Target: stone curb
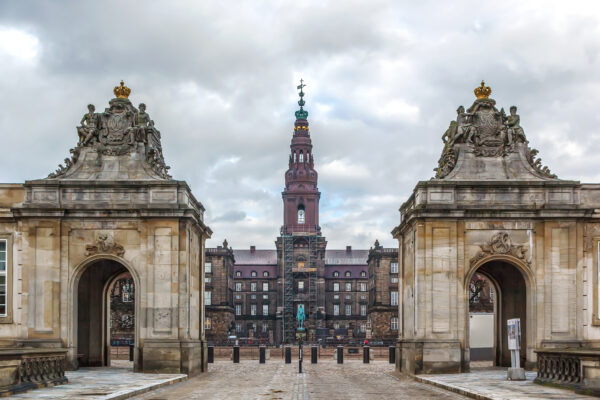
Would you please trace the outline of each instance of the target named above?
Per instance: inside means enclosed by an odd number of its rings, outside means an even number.
[[[438,382],[424,378],[414,375],[409,376],[416,381],[422,383],[434,386],[445,390],[465,396],[473,399],[480,400],[497,400],[492,397],[490,397],[471,391],[466,390],[460,387],[454,386],[449,384]]]
[[[188,375],[181,375],[176,377],[167,379],[161,382],[147,385],[132,391],[126,391],[128,392],[121,391],[108,395],[103,399],[110,400],[120,400],[125,399],[151,391],[167,386],[184,381],[188,379]]]

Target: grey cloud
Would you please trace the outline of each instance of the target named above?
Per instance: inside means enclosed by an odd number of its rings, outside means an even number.
[[[459,104],[470,105],[473,100],[472,89],[484,78],[501,108],[517,105],[526,134],[547,165],[561,178],[600,181],[596,160],[600,118],[595,99],[600,98],[600,6],[593,3],[533,2],[472,3],[467,1],[441,2],[346,1],[342,7],[335,1],[280,2],[194,2],[190,1],[137,3],[112,0],[103,2],[1,1],[0,26],[18,29],[39,38],[40,53],[30,65],[19,65],[0,49],[0,132],[4,151],[0,159],[0,182],[17,182],[46,176],[66,155],[77,139],[75,127],[90,102],[102,110],[112,96],[112,88],[122,78],[132,89],[132,102],[144,102],[162,135],[165,157],[175,178],[187,181],[207,210],[206,220],[215,233],[208,245],[217,245],[226,237],[232,246],[272,248],[282,222],[282,192],[297,99],[294,88],[300,76],[308,81],[306,98],[321,193],[321,222],[330,247],[370,247],[377,237],[384,246],[396,245],[389,232],[399,221],[398,207],[411,193],[416,182],[431,178],[443,145],[440,138]],[[356,174],[347,176],[326,168],[331,164]]]

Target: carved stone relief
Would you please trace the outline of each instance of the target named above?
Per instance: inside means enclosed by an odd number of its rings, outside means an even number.
[[[115,244],[113,237],[106,233],[100,233],[97,239],[95,244],[90,244],[86,245],[86,256],[89,256],[101,253],[108,254],[114,254],[120,257],[124,255],[125,251],[124,247],[116,242]]]
[[[529,265],[531,265],[526,256],[528,250],[525,246],[513,244],[508,233],[504,231],[500,231],[492,236],[487,243],[480,245],[480,251],[475,256],[470,259],[470,265],[473,266],[479,261],[489,256],[497,254],[514,256]]]

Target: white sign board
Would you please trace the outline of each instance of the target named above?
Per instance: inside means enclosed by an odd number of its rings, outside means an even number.
[[[520,321],[519,317],[514,319],[507,320],[508,340],[508,350],[520,350],[521,332]]]

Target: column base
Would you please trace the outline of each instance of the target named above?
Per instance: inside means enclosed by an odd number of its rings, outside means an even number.
[[[180,373],[192,376],[207,370],[207,347],[205,342],[189,340],[189,341],[157,339],[145,339],[143,345],[140,349],[141,372],[148,373]]]
[[[457,373],[462,372],[461,363],[462,355],[460,341],[456,340],[416,339],[405,340],[399,341],[400,372],[411,375],[420,374],[451,373]]]

